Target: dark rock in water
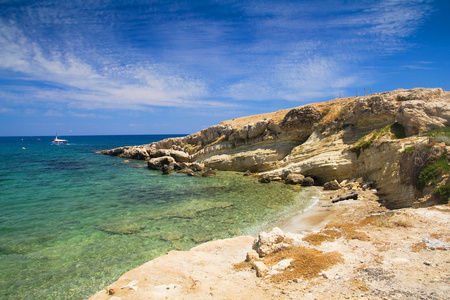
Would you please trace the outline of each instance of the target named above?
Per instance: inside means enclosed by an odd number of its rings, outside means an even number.
[[[337,197],[336,198],[332,200],[332,203],[336,203],[337,202],[351,199],[356,200],[358,199],[359,192],[352,192],[354,193],[349,193],[345,195]]]
[[[170,232],[161,234],[160,238],[165,241],[173,241],[181,239],[184,237],[184,234],[180,232],[176,231],[172,232]]]
[[[212,169],[209,169],[205,170],[202,174],[203,177],[211,177],[216,176],[216,171]]]
[[[270,183],[271,179],[270,181],[270,177],[266,176],[262,176],[264,177],[260,177],[258,181],[261,183]]]
[[[195,172],[199,172],[203,170],[204,169],[204,165],[203,164],[195,163],[191,163],[193,164],[189,164],[189,167]]]
[[[337,180],[333,180],[333,181],[326,182],[323,187],[324,190],[339,190],[341,187],[339,183],[338,184]]]
[[[100,226],[99,225],[99,230],[109,233],[114,234],[122,235],[135,234],[141,231],[146,228],[146,226],[135,224],[120,224],[113,223],[109,224],[104,224]]]
[[[164,175],[168,175],[172,172],[174,168],[173,164],[167,164],[169,165],[164,165],[161,170],[162,170],[163,174]]]
[[[302,184],[303,181],[305,177],[304,176],[300,174],[291,173],[286,177],[285,182],[287,184]]]
[[[314,184],[314,179],[310,177],[307,177],[303,179],[302,186],[313,186]]]

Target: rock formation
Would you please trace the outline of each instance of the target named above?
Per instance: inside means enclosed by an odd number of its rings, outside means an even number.
[[[313,182],[323,183],[334,180],[341,181],[353,178],[361,178],[367,182],[371,182],[378,190],[382,200],[389,207],[401,207],[412,206],[419,199],[423,199],[425,189],[421,191],[416,188],[419,173],[433,157],[428,150],[425,155],[420,150],[423,145],[429,145],[435,142],[420,134],[431,130],[450,126],[450,93],[438,88],[430,89],[417,88],[409,90],[402,89],[368,96],[337,99],[324,103],[317,103],[279,112],[242,118],[224,122],[184,137],[172,138],[146,145],[131,147],[124,147],[100,152],[102,153],[132,159],[144,159],[149,161],[149,167],[155,159],[163,157],[167,162],[169,156],[176,163],[196,163],[212,169],[257,173],[266,182],[273,180],[286,180],[290,183],[301,184],[304,176],[314,178]],[[448,188],[449,176],[441,176],[438,183]],[[450,153],[449,142],[438,145],[444,153]],[[425,159],[420,167],[420,158]]]

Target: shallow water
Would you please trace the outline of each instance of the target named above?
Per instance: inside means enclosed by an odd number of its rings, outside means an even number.
[[[52,137],[0,138],[0,192],[0,299],[84,299],[116,280],[123,273],[173,249],[186,250],[198,244],[211,240],[246,234],[253,234],[308,206],[316,193],[314,189],[295,190],[281,183],[259,184],[255,178],[229,172],[220,172],[214,178],[192,177],[175,173],[163,177],[160,172],[148,170],[144,162],[136,161],[126,164],[120,158],[96,154],[97,150],[152,142],[168,136],[69,136],[69,145],[51,146]]]

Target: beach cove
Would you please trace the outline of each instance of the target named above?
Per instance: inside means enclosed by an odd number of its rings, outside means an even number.
[[[254,235],[277,222],[286,215],[292,215],[310,204],[309,199],[315,195],[314,189],[308,194],[283,184],[267,186],[261,185],[256,179],[231,172],[219,172],[214,178],[190,177],[180,173],[162,177],[160,172],[149,170],[144,162],[100,155],[96,151],[124,145],[133,145],[160,140],[171,136],[68,136],[69,145],[51,146],[52,137],[22,137],[0,138],[3,162],[0,176],[1,197],[0,238],[0,299],[22,299],[26,298],[53,299],[58,298],[73,299],[86,298],[118,278],[123,273],[171,250],[187,250],[206,241],[248,234]]]

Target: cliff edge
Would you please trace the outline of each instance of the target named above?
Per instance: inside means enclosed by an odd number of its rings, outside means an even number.
[[[162,169],[167,175],[172,169],[183,170],[192,176],[194,171],[203,168],[231,171],[249,172],[263,178],[262,183],[277,180],[291,181],[288,177],[301,176],[295,183],[302,183],[303,178],[310,177],[309,183],[321,184],[335,180],[342,183],[357,178],[368,187],[376,187],[381,202],[390,208],[430,205],[448,201],[450,190],[449,168],[450,140],[448,127],[450,123],[450,93],[439,88],[428,89],[417,88],[409,90],[398,90],[361,97],[342,98],[270,113],[229,120],[187,136],[169,139],[141,146],[131,146],[102,151],[100,153],[128,158],[148,160],[149,168]]]

